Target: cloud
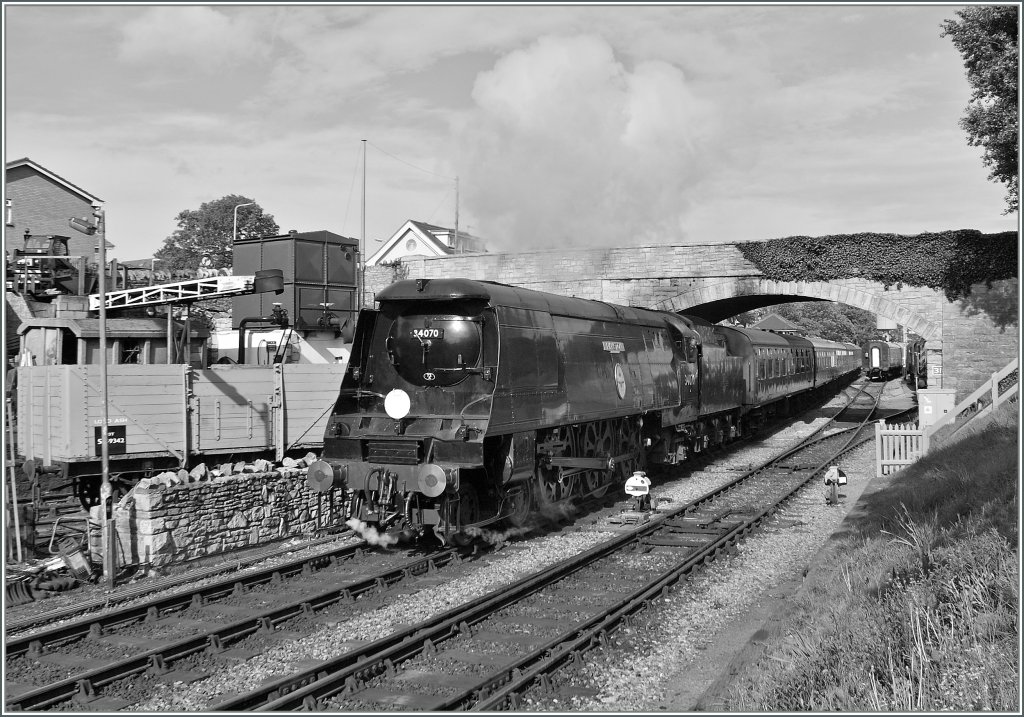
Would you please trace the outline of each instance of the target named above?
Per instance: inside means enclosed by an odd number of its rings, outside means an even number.
[[[460,135],[468,207],[479,222],[478,233],[501,247],[552,247],[560,245],[614,246],[629,243],[680,240],[680,220],[685,211],[687,189],[700,180],[707,168],[703,143],[714,136],[714,114],[710,106],[694,94],[680,68],[660,60],[642,62],[631,68],[616,56],[608,42],[599,36],[544,36],[530,46],[509,53],[477,78],[473,93],[476,108],[456,130]]]
[[[223,71],[225,65],[263,57],[266,51],[253,15],[235,15],[230,17],[225,13],[209,7],[195,6],[153,7],[123,25],[118,53],[121,59],[129,62],[158,63],[171,59],[189,61],[194,69],[204,69],[211,74]]]

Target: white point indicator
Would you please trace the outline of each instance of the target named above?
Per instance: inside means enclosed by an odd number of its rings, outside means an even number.
[[[394,420],[399,420],[408,415],[411,407],[411,400],[408,394],[402,389],[394,389],[388,393],[385,399],[384,405],[386,413]]]

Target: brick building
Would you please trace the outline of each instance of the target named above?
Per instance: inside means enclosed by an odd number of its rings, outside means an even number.
[[[4,245],[7,253],[24,246],[26,233],[35,236],[57,235],[69,237],[69,255],[83,256],[90,260],[98,259],[97,236],[80,233],[69,226],[69,219],[76,217],[92,223],[93,205],[101,205],[104,201],[48,169],[27,158],[6,162],[5,179],[5,224]],[[107,241],[108,252],[114,246]]]

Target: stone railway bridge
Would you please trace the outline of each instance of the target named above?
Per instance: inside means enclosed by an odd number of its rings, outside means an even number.
[[[406,258],[399,264],[366,268],[366,289],[368,298],[397,279],[458,277],[492,281],[564,295],[696,315],[716,322],[750,309],[801,300],[826,300],[844,303],[888,318],[925,338],[929,364],[929,388],[955,389],[958,402],[1019,354],[1018,279],[973,286],[969,299],[950,303],[942,292],[921,286],[885,287],[877,282],[856,277],[828,282],[780,282],[766,279],[734,244],[706,244],[582,250],[572,249],[518,253],[468,254],[434,258]]]

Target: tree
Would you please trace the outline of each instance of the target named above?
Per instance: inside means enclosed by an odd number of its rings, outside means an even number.
[[[164,271],[196,270],[204,254],[209,254],[212,268],[232,267],[233,231],[236,206],[245,204],[249,205],[238,208],[237,219],[238,236],[243,239],[252,236],[271,236],[279,234],[279,228],[272,215],[265,214],[262,208],[251,199],[240,195],[233,194],[203,204],[196,210],[183,210],[176,218],[178,229],[164,240],[164,246],[153,255]]]
[[[969,145],[984,147],[983,163],[991,168],[989,179],[1003,183],[1008,187],[1006,213],[1017,211],[1019,204],[1018,151],[1018,8],[1015,4],[996,6],[972,6],[956,13],[960,20],[945,20],[941,37],[949,36],[964,59],[968,80],[972,88],[971,98],[959,125],[967,132]]]
[[[775,313],[796,325],[808,335],[835,341],[851,343],[860,345],[877,334],[875,327],[875,316],[870,312],[842,303],[825,301],[815,302],[791,302],[751,310],[735,317],[742,325],[750,326],[762,319],[770,313]]]

